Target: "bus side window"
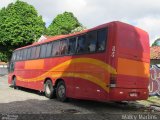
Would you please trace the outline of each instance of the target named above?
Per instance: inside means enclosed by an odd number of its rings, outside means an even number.
[[[18,55],[18,60],[21,60],[21,50],[19,50],[19,55],[18,53],[19,57]]]
[[[41,44],[40,57],[41,58],[45,58],[46,54],[47,46],[47,44],[43,44],[42,46]]]
[[[16,59],[16,52],[14,52],[12,56],[12,59],[10,60],[15,61]]]
[[[31,59],[34,59],[35,57],[36,47],[32,47],[31,52]]]
[[[21,59],[20,58],[20,51],[18,51],[17,54],[17,60]]]
[[[47,46],[46,57],[50,57],[51,56],[52,44],[53,43],[48,43]]]
[[[24,50],[20,50],[20,59],[18,60],[23,60],[23,54]]]
[[[36,46],[35,57],[35,58],[39,58],[40,52],[40,46]]]
[[[105,43],[106,45],[106,40],[107,34],[106,29],[103,29],[98,31],[98,36],[97,34],[98,38],[97,47],[97,51],[101,51],[105,50],[105,45],[106,47]]]
[[[86,53],[87,51],[86,40],[86,36],[84,35],[80,36],[78,36],[78,40],[77,45],[76,53]]]
[[[14,55],[13,60],[16,60],[17,52],[15,52],[15,57]]]
[[[52,51],[52,56],[58,56],[59,54],[59,41],[55,41],[53,42]]]
[[[21,59],[26,60],[27,54],[27,49],[24,49],[23,58]]]
[[[87,35],[87,46],[88,52],[95,52],[96,51],[97,39],[97,31],[91,31],[93,32],[89,32]]]
[[[75,38],[70,38],[69,41],[68,50],[68,54],[74,54],[76,51],[76,38],[74,37]]]
[[[27,59],[30,59],[31,57],[31,48],[28,48],[27,51]]]
[[[64,39],[60,41],[60,55],[66,55],[68,51],[68,39]]]
[[[17,60],[21,59],[20,58],[20,51],[17,51],[16,61]]]

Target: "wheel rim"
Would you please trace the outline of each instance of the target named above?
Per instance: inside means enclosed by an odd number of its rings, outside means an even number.
[[[15,77],[12,81],[12,84],[15,88],[16,84],[16,80]]]
[[[58,94],[60,98],[63,98],[65,95],[65,87],[62,85],[60,85],[58,89]]]
[[[48,83],[46,86],[46,93],[49,94],[51,93],[51,91]]]
[[[14,80],[12,80],[12,86],[14,86]]]

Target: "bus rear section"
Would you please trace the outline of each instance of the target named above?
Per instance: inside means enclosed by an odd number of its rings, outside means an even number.
[[[116,68],[117,74],[111,75],[110,78],[110,91],[109,96],[110,100],[115,101],[122,101],[127,100],[125,101],[139,100],[143,100],[148,98],[148,94],[149,74],[150,52],[149,47],[149,39],[148,34],[144,31],[140,29],[127,24],[121,23],[119,22],[115,24],[115,30],[116,36],[114,40],[115,40],[115,55],[113,59],[114,59],[112,65]]]

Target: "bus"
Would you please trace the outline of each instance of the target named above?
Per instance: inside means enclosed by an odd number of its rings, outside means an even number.
[[[43,41],[34,43],[30,45],[17,49],[13,52],[9,67],[8,83],[14,87],[23,87],[40,91],[44,92],[46,97],[51,98],[56,98],[61,101],[65,101],[69,98],[89,100],[94,100],[103,102],[108,101],[123,101],[144,100],[148,98],[149,71],[150,55],[149,38],[147,33],[139,28],[133,26],[119,21],[115,21],[100,25],[91,29],[85,30],[77,33],[65,35],[61,35],[49,38]]]

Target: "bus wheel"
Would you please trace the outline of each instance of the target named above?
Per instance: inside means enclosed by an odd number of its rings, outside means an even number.
[[[17,88],[16,83],[16,77],[14,77],[12,81],[12,85],[15,90]]]
[[[63,102],[67,101],[66,92],[66,87],[64,81],[62,81],[58,82],[58,83],[56,91],[56,95],[58,100]]]
[[[45,95],[46,97],[51,99],[55,97],[56,95],[55,90],[51,81],[52,80],[47,80],[44,85],[44,89]]]

